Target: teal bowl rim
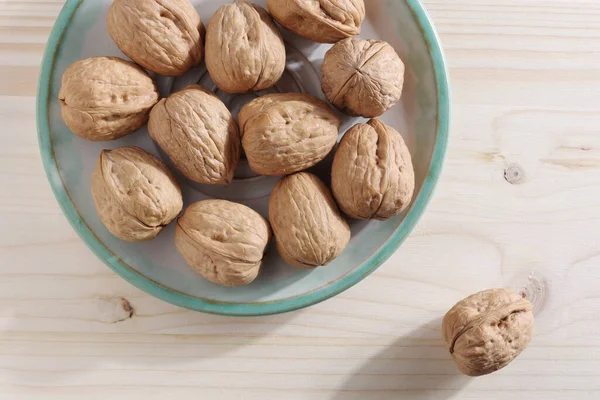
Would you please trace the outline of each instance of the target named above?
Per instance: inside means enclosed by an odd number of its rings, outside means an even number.
[[[446,61],[439,37],[428,14],[419,0],[406,0],[426,39],[436,78],[438,118],[437,123],[437,136],[428,173],[419,193],[401,225],[385,243],[365,262],[333,283],[298,296],[270,302],[240,303],[217,302],[190,296],[166,287],[142,275],[126,264],[110,251],[95,235],[78,213],[64,185],[55,160],[49,129],[50,80],[61,40],[75,12],[83,0],[67,0],[62,9],[53,27],[44,52],[37,89],[37,119],[38,139],[44,168],[54,194],[63,212],[75,230],[84,242],[107,266],[134,286],[160,299],[181,307],[206,313],[233,316],[261,316],[289,312],[316,304],[332,297],[350,288],[368,276],[386,261],[399,247],[412,231],[428,205],[441,174],[448,143],[451,111],[450,106],[450,89]]]

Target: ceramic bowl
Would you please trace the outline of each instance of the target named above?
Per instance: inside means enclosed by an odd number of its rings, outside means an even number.
[[[88,142],[72,134],[62,121],[57,97],[63,72],[74,61],[91,56],[106,55],[123,56],[106,32],[105,19],[110,0],[67,0],[55,24],[47,44],[40,75],[37,104],[37,123],[42,158],[51,186],[67,218],[85,243],[115,272],[137,287],[159,298],[182,307],[209,313],[232,315],[264,315],[285,312],[309,306],[329,298],[349,288],[370,274],[392,254],[409,234],[426,208],[440,174],[447,143],[450,111],[448,78],[442,50],[432,24],[419,0],[366,0],[367,14],[360,37],[386,40],[395,48],[406,64],[405,88],[401,102],[381,118],[402,133],[411,151],[416,174],[416,190],[412,206],[402,215],[384,222],[351,222],[353,236],[349,245],[342,255],[328,266],[309,271],[296,270],[282,262],[273,245],[267,252],[261,273],[255,282],[244,288],[224,288],[206,281],[187,267],[173,244],[174,225],[168,226],[154,241],[142,243],[126,243],[112,236],[99,220],[91,197],[90,177],[100,150],[127,145],[137,145],[168,161],[151,140],[145,128],[118,141],[97,143]],[[233,184],[225,188],[194,184],[179,175],[186,206],[199,199],[224,198],[244,203],[266,216],[269,195],[276,179],[254,175],[242,160]],[[325,52],[330,46],[308,42],[283,30],[288,56],[286,73],[280,83],[266,92],[302,91],[323,98],[318,73]],[[154,76],[163,96],[192,82],[199,82],[214,90],[236,115],[242,105],[261,93],[246,95],[229,95],[217,91],[203,65],[178,79]],[[227,2],[219,0],[192,0],[205,24],[218,7]],[[314,170],[326,179],[329,174],[330,160],[326,160]],[[344,117],[341,133],[362,119]],[[264,7],[266,1],[255,1]]]

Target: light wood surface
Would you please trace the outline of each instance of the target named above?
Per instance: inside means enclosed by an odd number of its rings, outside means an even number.
[[[445,45],[451,73],[454,111],[451,142],[443,179],[422,222],[397,254],[371,277],[338,297],[307,310],[268,318],[238,319],[202,315],[171,306],[142,293],[111,272],[80,241],[60,211],[44,175],[37,146],[35,119],[35,87],[44,44],[63,2],[46,0],[0,1],[0,321],[0,399],[333,399],[338,400],[437,399],[600,399],[600,2],[593,0],[425,0]],[[546,297],[537,314],[537,332],[531,346],[509,367],[489,377],[471,379],[460,376],[440,339],[440,318],[458,299],[486,287],[525,287],[531,273],[546,285]]]

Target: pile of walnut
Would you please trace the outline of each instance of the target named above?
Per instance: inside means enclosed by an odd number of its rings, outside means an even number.
[[[91,141],[116,140],[148,124],[149,135],[169,157],[174,165],[187,179],[204,184],[225,185],[231,184],[243,149],[252,170],[261,175],[283,176],[271,193],[268,221],[249,207],[223,200],[206,200],[189,205],[177,221],[174,243],[188,265],[207,280],[225,286],[248,285],[256,279],[268,244],[274,234],[278,253],[288,264],[302,269],[327,265],[344,251],[352,235],[345,218],[386,220],[405,211],[412,201],[415,180],[411,156],[401,134],[376,118],[400,101],[404,80],[404,64],[388,42],[356,39],[365,15],[364,0],[267,0],[268,11],[244,0],[237,0],[218,9],[205,27],[190,0],[115,0],[107,12],[107,29],[118,48],[134,62],[115,57],[94,57],[75,62],[64,72],[59,98],[63,120],[76,135]],[[100,219],[111,233],[125,241],[148,241],[179,216],[184,206],[179,183],[163,162],[135,146],[102,151],[92,176],[92,193]],[[508,364],[528,343],[534,330],[530,303],[516,295],[501,290],[478,293],[457,304],[444,318],[444,340],[463,373],[473,375],[487,374]],[[310,95],[295,93],[272,94],[257,98],[242,108],[237,123],[227,108],[213,92],[199,85],[190,85],[162,100],[147,70],[159,75],[180,76],[205,61],[209,74],[219,89],[230,94],[264,90],[276,84],[285,70],[286,50],[276,22],[299,36],[321,43],[334,43],[322,63],[322,89],[328,101],[345,114],[373,118],[346,131],[334,155],[331,190],[319,178],[305,171],[326,158],[336,147],[342,123],[328,103]]]
[[[273,190],[269,205],[269,222],[248,207],[223,200],[202,201],[189,206],[177,221],[175,245],[187,263],[205,279],[224,286],[248,285],[256,279],[269,241],[274,236],[278,252],[287,263],[298,268],[314,268],[328,264],[342,253],[351,238],[350,229],[338,206],[349,218],[386,220],[403,212],[411,203],[415,184],[411,156],[400,133],[376,119],[352,127],[344,136],[334,156],[331,191],[318,177],[304,171],[324,160],[334,150],[339,139],[341,120],[328,103],[308,94],[290,93],[263,95],[244,106],[236,121],[225,105],[210,89],[192,84],[162,99],[148,71],[159,75],[180,76],[205,61],[208,72],[219,89],[230,94],[265,90],[278,82],[285,69],[286,49],[276,22],[300,36],[322,43],[335,43],[327,53],[322,68],[322,89],[330,103],[346,114],[377,118],[401,99],[405,66],[391,46],[383,41],[355,39],[365,16],[364,0],[322,0],[318,1],[268,0],[268,10],[244,0],[237,0],[218,9],[205,27],[190,0],[114,0],[107,13],[107,29],[118,48],[134,62],[115,57],[93,57],[75,62],[64,73],[59,97],[63,121],[76,135],[91,141],[116,140],[147,125],[150,136],[185,177],[201,184],[230,185],[243,150],[251,169],[258,174],[283,177]],[[125,241],[151,240],[180,214],[183,208],[182,192],[173,174],[160,160],[138,148],[123,147],[101,153],[92,178],[93,197],[101,221],[112,234]]]

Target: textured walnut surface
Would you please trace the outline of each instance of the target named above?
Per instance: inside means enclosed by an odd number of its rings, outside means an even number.
[[[335,197],[341,209],[350,217],[361,219],[378,219],[383,220],[399,214],[409,206],[413,196],[415,184],[415,177],[410,153],[402,137],[396,130],[376,119],[372,119],[366,124],[357,124],[345,133],[336,151],[332,169],[332,189]]]
[[[162,75],[173,76],[180,76],[191,68],[197,66],[201,63],[203,52],[203,45],[204,27],[197,12],[189,0],[115,0],[110,7],[107,16],[107,28],[110,35],[122,52],[138,64],[149,70]]]
[[[242,108],[238,118],[242,137],[242,144],[252,170],[260,174],[276,176],[304,170],[313,166],[326,157],[336,144],[341,122],[327,103],[315,97],[305,94],[289,93],[287,94],[274,94],[263,96],[252,101]]]
[[[531,303],[519,294],[503,289],[490,289],[472,295],[456,304],[445,316],[443,320],[443,337],[447,348],[452,355],[460,370],[467,375],[474,376],[489,374],[506,366],[524,350],[533,336],[534,322]]]
[[[64,121],[72,132],[85,139],[95,141],[113,140],[135,131],[146,123],[151,109],[159,99],[159,95],[153,82],[146,72],[133,63],[116,57],[92,57],[75,62],[66,69],[62,77],[62,84],[58,96],[61,107],[61,114]]]
[[[102,150],[92,177],[92,192],[97,211],[101,220],[110,232],[121,239],[129,241],[140,241],[152,239],[181,212],[183,204],[181,191],[178,184],[166,165],[152,155],[137,147],[123,147],[113,150]]]
[[[231,183],[236,168],[240,158],[240,141],[238,128],[231,114],[227,108],[216,95],[200,85],[191,85],[161,100],[152,110],[148,127],[151,137],[165,152],[176,166],[187,178],[200,183],[225,185]]]
[[[360,27],[365,17],[365,7],[364,0],[268,0],[267,4],[269,11],[280,24],[296,34],[313,41],[323,43],[334,43],[342,39],[360,34]]]
[[[220,7],[210,20],[207,28],[206,41],[206,65],[212,79],[221,90],[231,93],[241,93],[264,90],[274,85],[281,77],[284,71],[286,58],[284,43],[280,33],[268,13],[262,8],[254,4],[241,0],[237,0],[233,3]]]
[[[275,187],[270,198],[269,209],[269,217],[276,239],[277,248],[280,255],[287,263],[300,268],[313,268],[326,265],[340,255],[349,242],[350,236],[349,226],[341,215],[331,193],[324,183],[311,173],[301,172],[282,178]]]
[[[336,43],[326,54],[321,68],[322,80],[322,89],[329,101],[339,109],[350,115],[361,116],[369,118],[378,117],[397,103],[401,97],[404,81],[404,65],[395,50],[387,43],[383,41],[349,38]]]
[[[199,274],[211,282],[226,286],[240,286],[249,284],[257,277],[267,245],[270,239],[271,233],[268,222],[253,210],[243,205],[224,200],[206,200],[193,203],[178,220],[176,229],[175,242],[177,248],[188,264]]]

